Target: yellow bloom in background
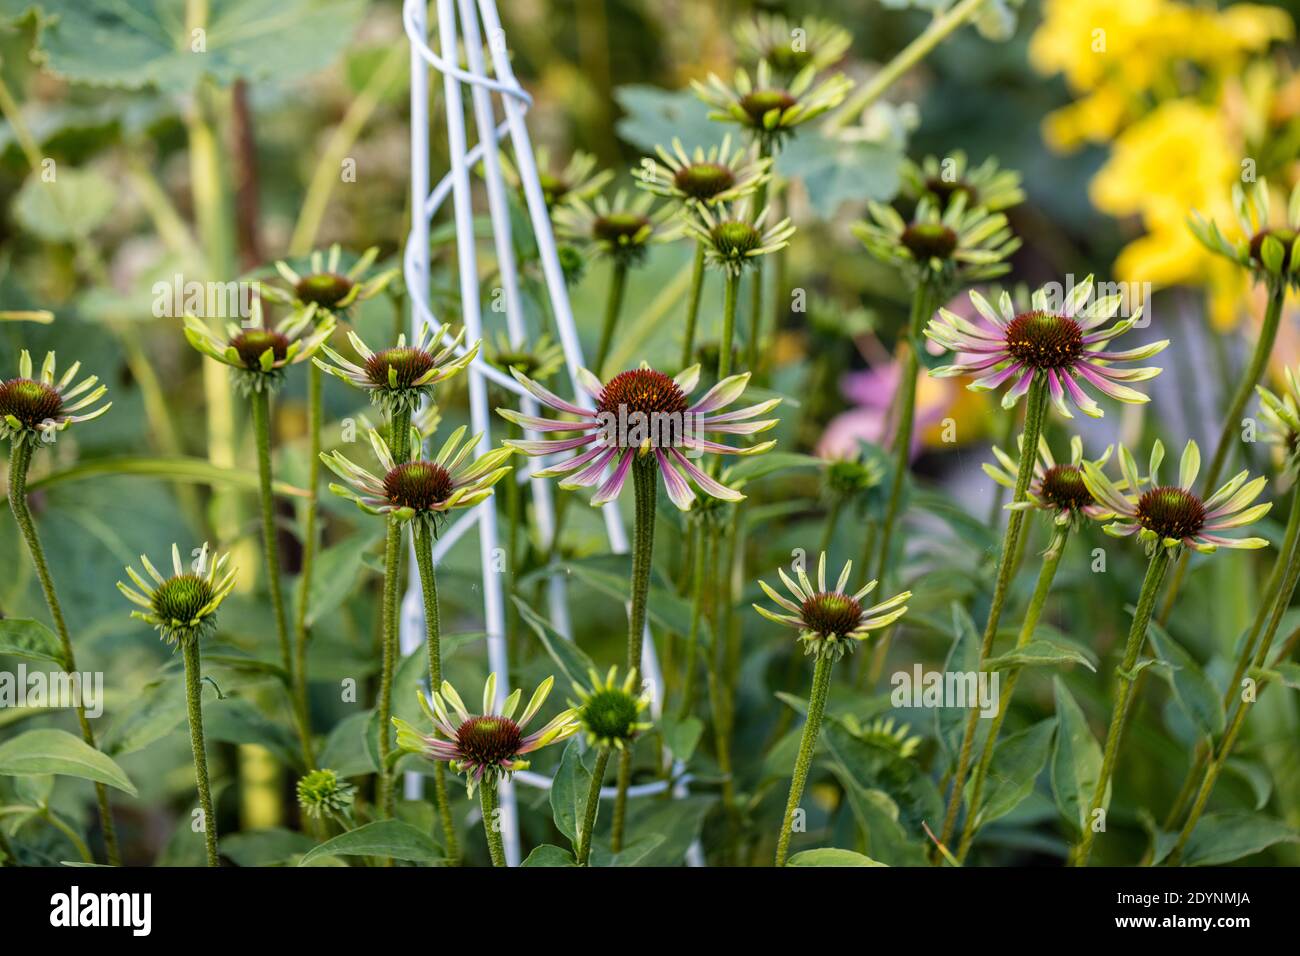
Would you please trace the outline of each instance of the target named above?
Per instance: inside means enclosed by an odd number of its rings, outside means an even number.
[[[1105,81],[1121,81],[1132,93],[1145,89],[1163,67],[1147,43],[1162,30],[1162,23],[1172,5],[1169,0],[1044,0],[1042,24],[1030,39],[1029,58],[1035,69],[1044,74],[1062,73],[1072,90],[1081,92],[1095,89]]]

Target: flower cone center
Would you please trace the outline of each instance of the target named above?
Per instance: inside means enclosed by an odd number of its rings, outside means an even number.
[[[331,308],[347,296],[354,284],[346,277],[332,273],[319,273],[304,277],[296,287],[296,296],[304,303],[314,303],[320,307]]]
[[[1296,240],[1298,235],[1297,231],[1286,227],[1262,230],[1253,237],[1250,242],[1250,254],[1253,261],[1262,265],[1262,251],[1264,240],[1270,236],[1278,241],[1283,246],[1282,271],[1286,271],[1290,268],[1292,247]]]
[[[1137,508],[1138,522],[1145,528],[1164,538],[1179,540],[1195,535],[1203,527],[1206,517],[1205,507],[1197,496],[1181,488],[1170,486],[1161,486],[1145,492],[1139,500]]]
[[[862,613],[861,604],[850,596],[840,593],[824,593],[819,593],[804,601],[801,610],[803,621],[808,629],[825,636],[845,637],[859,625]]]
[[[1008,352],[1019,362],[1036,369],[1069,369],[1084,352],[1082,328],[1073,319],[1040,310],[1019,314],[1008,326],[1005,334]]]
[[[650,221],[645,217],[635,213],[615,212],[596,218],[592,226],[594,239],[617,243],[633,241],[644,228],[650,225]]]
[[[1046,471],[1041,483],[1041,497],[1059,510],[1078,510],[1095,502],[1084,482],[1081,469],[1073,465],[1064,464],[1054,466]]]
[[[195,620],[207,604],[212,600],[213,594],[211,586],[206,579],[192,574],[186,574],[168,579],[156,589],[151,599],[152,608],[162,620],[188,623]]]
[[[411,387],[420,378],[434,367],[433,357],[426,350],[409,347],[397,347],[374,353],[365,363],[365,370],[368,378],[375,385],[381,387],[389,387],[389,368],[395,372],[398,387]]]
[[[270,349],[276,361],[283,361],[286,357],[290,343],[288,338],[279,332],[267,329],[254,329],[241,332],[231,340],[230,344],[237,352],[245,366],[250,369],[260,369],[260,356]]]
[[[755,249],[759,246],[761,239],[760,232],[748,223],[737,221],[722,222],[711,231],[712,239],[719,252],[729,257],[741,257]]]
[[[643,432],[645,438],[653,437],[656,448],[678,444],[684,432],[684,415],[690,404],[681,389],[671,377],[652,369],[636,369],[620,373],[606,383],[596,404],[598,413],[612,415],[620,430],[625,423],[630,433],[634,430]]]
[[[626,740],[634,736],[634,726],[637,720],[638,708],[636,699],[619,689],[599,690],[589,698],[581,709],[581,719],[586,728],[599,739],[612,740]]]
[[[932,258],[942,260],[948,259],[957,248],[958,238],[954,231],[940,223],[915,223],[905,229],[900,238],[901,243],[909,250],[916,259],[923,262]]]
[[[434,506],[447,500],[453,491],[451,476],[444,467],[434,462],[424,461],[414,461],[399,465],[386,475],[384,481],[385,492],[389,501],[399,506],[412,508],[418,511],[432,510]]]
[[[0,383],[0,416],[13,416],[26,428],[33,428],[48,420],[56,418],[62,410],[63,400],[57,391],[49,385],[29,379],[19,378]]]
[[[731,170],[726,166],[716,163],[703,162],[685,166],[674,175],[674,182],[677,188],[687,195],[698,200],[708,200],[734,185],[735,178]]]
[[[781,89],[759,89],[747,94],[740,99],[740,106],[755,123],[762,123],[764,115],[774,109],[783,111],[797,104],[796,98],[786,91]]]
[[[456,733],[456,742],[464,760],[475,766],[490,766],[497,765],[516,756],[522,744],[522,732],[514,721],[501,716],[472,717],[461,724]]]

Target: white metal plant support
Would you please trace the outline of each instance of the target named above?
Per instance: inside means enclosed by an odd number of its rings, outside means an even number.
[[[469,342],[484,338],[469,169],[481,162],[507,334],[514,346],[526,338],[498,143],[508,138],[521,181],[556,328],[576,401],[590,407],[590,400],[575,378],[583,359],[524,115],[532,99],[515,80],[494,0],[434,0],[439,51],[430,48],[426,0],[404,0],[403,21],[411,49],[410,94],[412,222],[404,253],[404,273],[412,310],[412,333],[424,324],[437,334],[443,330],[430,305],[430,222],[448,196],[452,196],[462,314]],[[474,525],[478,530],[489,666],[502,677],[497,687],[506,688],[508,671],[502,577],[499,571],[497,513],[491,498],[447,526],[432,551],[435,564]],[[522,413],[537,415],[536,400],[507,375],[487,363],[481,352],[468,369],[472,429],[481,435],[479,453],[491,448],[493,416],[488,403],[488,380],[518,397]],[[451,170],[430,190],[429,129],[429,67],[442,74]],[[401,646],[404,656],[423,644],[423,607],[413,561],[412,578],[403,603]],[[504,780],[500,789],[501,827],[508,865],[521,862],[514,786]],[[555,533],[552,492],[547,480],[527,475],[535,519],[544,547]],[[564,576],[556,574],[548,581],[548,610],[552,624],[566,639],[571,637]],[[619,554],[628,551],[628,538],[615,502],[602,508],[611,550]],[[656,692],[651,711],[659,717],[661,679],[653,642],[647,632],[641,670]],[[463,95],[468,86],[476,137],[474,148],[468,148]],[[550,787],[550,779],[533,773],[519,773],[515,780],[533,786]],[[407,795],[418,796],[423,778],[409,773],[406,778]],[[663,783],[632,789],[632,795],[663,791]],[[499,95],[505,121],[497,123],[493,94]],[[490,77],[485,60],[484,35],[493,73]],[[460,67],[459,35],[468,70]],[[686,792],[682,779],[674,793]],[[698,847],[690,855],[699,861]]]

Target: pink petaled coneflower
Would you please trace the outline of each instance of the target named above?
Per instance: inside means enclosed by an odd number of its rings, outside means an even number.
[[[1182,545],[1207,554],[1220,548],[1255,549],[1266,547],[1268,542],[1260,537],[1230,538],[1218,532],[1247,525],[1263,517],[1272,508],[1271,502],[1248,507],[1259,495],[1268,481],[1262,476],[1248,481],[1248,472],[1243,470],[1203,501],[1193,490],[1201,466],[1198,444],[1189,440],[1181,457],[1178,484],[1161,484],[1158,472],[1165,450],[1159,439],[1153,445],[1147,478],[1140,477],[1132,455],[1121,445],[1118,456],[1127,491],[1122,491],[1094,463],[1083,461],[1084,479],[1088,490],[1106,512],[1105,518],[1117,519],[1103,528],[1108,534],[1119,537],[1137,534],[1151,554],[1160,546],[1172,549]]]
[[[454,770],[465,775],[470,796],[485,777],[493,781],[529,766],[522,756],[573,735],[580,727],[573,709],[565,710],[536,732],[525,735],[524,730],[543,705],[553,687],[554,677],[548,677],[538,686],[526,708],[516,722],[514,715],[522,695],[518,689],[511,693],[501,708],[496,710],[496,676],[493,672],[485,683],[481,714],[470,714],[452,684],[444,680],[440,692],[432,693],[432,704],[419,694],[421,707],[434,726],[434,734],[423,734],[399,718],[392,718],[398,732],[398,744],[401,749],[421,754],[430,759],[448,761]]]
[[[1108,351],[1107,343],[1135,326],[1143,309],[1103,330],[1099,327],[1116,316],[1123,300],[1121,293],[1092,300],[1093,282],[1091,275],[1069,292],[1060,311],[1052,310],[1045,288],[1033,293],[1030,311],[1017,312],[1009,295],[1004,292],[995,307],[974,290],[970,293],[971,302],[990,325],[982,327],[942,308],[925,330],[926,336],[948,350],[965,356],[959,363],[934,369],[932,376],[973,375],[972,390],[990,390],[1011,382],[1001,401],[1004,408],[1010,408],[1029,391],[1036,378],[1043,377],[1050,398],[1064,418],[1072,418],[1070,403],[1092,418],[1104,414],[1082,386],[1086,383],[1100,392],[1124,403],[1147,403],[1148,397],[1122,383],[1147,381],[1160,373],[1159,367],[1115,368],[1114,363],[1147,359],[1163,350],[1170,342],[1163,340],[1125,351]]]
[[[542,432],[581,432],[577,437],[558,440],[514,440],[505,443],[531,456],[582,450],[580,454],[536,473],[545,477],[568,475],[560,484],[563,488],[591,487],[602,481],[591,504],[601,505],[619,496],[636,455],[653,454],[670,499],[680,510],[689,510],[696,497],[691,483],[707,494],[723,500],[738,501],[745,497],[696,466],[684,452],[747,455],[763,453],[776,444],[772,440],[741,449],[703,438],[705,432],[740,435],[758,434],[778,424],[776,419],[749,421],[775,408],[781,399],[774,399],[722,414],[717,413],[737,400],[744,391],[751,375],[744,373],[725,378],[692,404],[687,397],[699,382],[700,366],[695,364],[672,378],[645,365],[619,374],[603,384],[584,368],[578,380],[596,403],[591,410],[566,401],[512,368],[513,376],[541,402],[578,420],[553,420],[523,415],[509,409],[497,409],[502,416],[526,429]],[[608,465],[615,466],[611,476],[603,478]]]

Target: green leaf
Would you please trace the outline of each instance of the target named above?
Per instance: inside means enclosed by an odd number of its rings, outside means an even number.
[[[522,860],[521,867],[576,867],[577,863],[572,853],[559,847],[548,844],[541,844],[533,849],[526,859]]]
[[[35,237],[48,242],[75,242],[86,238],[107,219],[116,201],[118,192],[107,178],[93,170],[57,167],[51,180],[46,181],[42,171],[35,171],[27,178],[14,200],[13,213],[18,223]]]
[[[595,758],[594,752],[590,752],[590,761],[584,760],[579,739],[575,736],[569,740],[565,747],[550,790],[550,802],[556,827],[572,842],[576,850],[579,838],[578,833],[586,811],[588,794],[591,783]]]
[[[802,180],[813,208],[822,219],[831,220],[843,202],[861,203],[868,198],[887,203],[897,194],[900,184],[901,147],[898,143],[886,141],[876,142],[850,137],[828,136],[819,127],[802,131],[784,146],[777,158],[777,167],[783,177]]]
[[[39,729],[26,732],[0,745],[0,776],[25,776],[37,774],[55,774],[77,777],[109,785],[135,796],[137,791],[125,773],[111,758],[86,744],[83,740],[65,731],[54,729]]]
[[[861,854],[847,850],[834,848],[823,848],[803,851],[793,855],[787,862],[787,866],[822,867],[881,867],[886,865]]]
[[[228,0],[211,4],[203,34],[195,36],[188,25],[186,0],[115,0],[111,3],[94,3],[83,0],[0,0],[0,20],[17,17],[30,8],[40,9],[44,28],[39,41],[49,69],[75,82],[138,89],[150,84],[175,95],[190,92],[205,75],[226,85],[240,79],[281,81],[311,73],[328,65],[345,46],[367,9],[364,0],[283,0],[269,5],[261,0]]]
[[[618,137],[652,155],[657,144],[668,146],[674,138],[680,138],[688,151],[719,144],[726,133],[724,126],[707,118],[710,108],[689,89],[670,91],[647,85],[623,85],[615,89],[614,96],[624,114],[616,126]]]
[[[121,756],[139,751],[175,732],[186,721],[186,704],[183,682],[174,674],[168,674],[162,679],[151,682],[114,720],[100,743],[107,752],[116,756]]]
[[[851,809],[865,838],[864,849],[883,864],[893,866],[926,866],[926,850],[919,840],[911,840],[899,822],[899,806],[892,798],[882,790],[863,787],[843,765],[837,762],[830,768],[844,788]]]
[[[665,842],[666,838],[664,834],[648,834],[627,845],[618,854],[612,854],[604,846],[593,846],[591,856],[591,865],[595,867],[630,867],[650,864],[646,862],[659,847]]]
[[[732,481],[753,481],[779,471],[810,468],[822,468],[825,464],[822,460],[812,456],[797,453],[783,452],[771,452],[759,456],[743,459],[731,467],[729,476]]]
[[[377,764],[366,744],[366,732],[370,719],[370,710],[349,715],[333,727],[318,756],[318,765],[332,769],[341,777],[359,776],[375,772]]]
[[[203,718],[205,733],[208,739],[235,744],[255,744],[265,747],[277,756],[280,761],[299,770],[303,767],[297,741],[286,729],[268,719],[247,700],[239,698],[209,701],[204,707]]]
[[[968,673],[976,672],[981,639],[970,616],[961,605],[954,602],[951,609],[952,617],[952,631],[955,636],[945,663],[944,672],[950,674],[959,672]],[[966,724],[975,702],[967,701],[967,706],[948,706],[935,709],[936,735],[950,760],[954,760],[960,748]],[[977,731],[975,747],[979,746],[979,735]],[[977,723],[978,732],[986,729]]]
[[[220,852],[241,867],[270,866],[288,864],[294,857],[308,853],[317,843],[307,835],[280,828],[269,828],[235,833],[220,837]]]
[[[1300,834],[1283,822],[1250,812],[1227,812],[1207,815],[1202,818],[1188,840],[1182,858],[1183,864],[1189,866],[1213,866],[1222,865],[1252,855],[1279,843],[1300,843]]]
[[[704,724],[700,719],[692,716],[681,718],[666,713],[661,719],[661,725],[667,746],[675,759],[684,763],[689,762],[703,734]]]
[[[513,597],[516,607],[523,618],[532,628],[555,663],[574,686],[585,686],[589,680],[588,672],[594,669],[594,662],[573,642],[563,637],[543,618],[528,605],[517,597]]]
[[[378,538],[378,534],[354,534],[323,550],[317,558],[314,566],[309,596],[306,623],[310,626],[327,617],[340,607],[362,581],[363,558]],[[301,576],[295,584],[295,596],[301,587]]]
[[[65,667],[62,650],[58,638],[43,624],[34,619],[0,619],[0,655],[8,655],[36,661],[46,661],[56,664],[61,670]]]
[[[1275,676],[1272,678],[1279,681],[1285,686],[1292,689],[1300,689],[1300,663],[1289,661],[1275,663],[1270,669]]]
[[[444,863],[443,852],[428,834],[409,824],[398,820],[383,820],[368,824],[343,834],[313,848],[300,859],[298,865],[305,866],[322,859],[343,856],[367,856],[386,857],[418,863]]]
[[[662,837],[662,842],[654,847],[640,863],[646,866],[680,866],[689,847],[700,835],[705,815],[716,802],[716,797],[700,795],[671,800],[652,800],[630,801],[626,845],[630,848],[646,838]],[[593,847],[593,859],[597,850]]]
[[[1058,809],[1070,824],[1080,831],[1088,824],[1085,818],[1089,810],[1100,774],[1102,759],[1102,750],[1089,728],[1083,713],[1059,676],[1054,681],[1057,718],[1059,722],[1052,762],[1051,777],[1053,791]],[[1110,793],[1109,784],[1101,806],[1107,806]]]
[[[1153,620],[1148,626],[1148,634],[1157,653],[1170,667],[1167,673],[1176,698],[1184,712],[1190,717],[1204,736],[1216,738],[1224,731],[1225,719],[1222,696],[1205,675],[1198,664],[1172,637],[1166,630]]]
[[[914,840],[920,840],[923,834],[922,823],[942,817],[943,801],[932,778],[920,769],[915,761],[899,757],[897,753],[856,738],[836,721],[823,726],[821,738],[831,755],[849,777],[864,791],[878,790],[888,795],[897,807],[897,820],[903,834]],[[871,850],[881,857],[886,854],[874,842]]]
[[[1080,664],[1095,672],[1096,668],[1088,658],[1076,648],[1039,638],[1028,641],[1024,646],[988,659],[985,664],[985,670],[998,671],[1015,667],[1036,666],[1048,666],[1066,664]]]
[[[214,466],[206,460],[181,456],[163,457],[110,456],[85,461],[64,469],[54,471],[30,482],[28,488],[33,491],[68,482],[109,475],[153,476],[180,482],[216,485],[229,485],[253,491],[257,490],[259,478],[255,472]],[[278,481],[273,483],[273,488],[277,494],[299,497],[310,496],[306,490]]]
[[[977,825],[982,827],[1009,813],[1033,792],[1036,779],[1047,762],[1058,720],[1053,716],[1004,739],[995,749],[986,778],[981,805],[977,812]]]

